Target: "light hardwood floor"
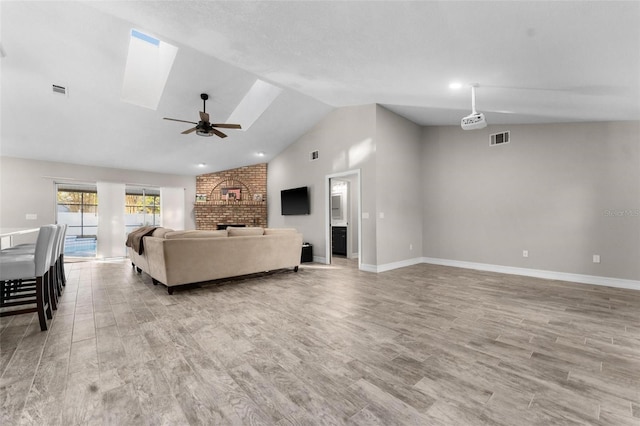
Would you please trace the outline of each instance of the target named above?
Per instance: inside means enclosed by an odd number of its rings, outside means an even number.
[[[33,314],[1,319],[1,425],[28,424],[82,425],[86,424],[149,425],[215,424],[494,425],[565,424],[640,425],[640,292],[428,265],[418,265],[378,274],[362,272],[343,259],[332,267],[304,263],[299,272],[281,271],[266,276],[180,291],[169,297],[164,286],[153,286],[148,275],[136,275],[128,262],[97,262],[68,264],[68,283],[49,332],[41,332]]]

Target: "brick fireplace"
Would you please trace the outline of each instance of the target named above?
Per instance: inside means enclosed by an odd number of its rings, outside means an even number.
[[[266,203],[267,187],[267,163],[254,165],[213,173],[196,176],[196,186],[197,200],[194,205],[197,230],[215,230],[221,225],[267,226],[267,207]]]

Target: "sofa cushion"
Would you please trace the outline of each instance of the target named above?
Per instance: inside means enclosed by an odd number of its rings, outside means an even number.
[[[175,231],[166,233],[164,237],[166,239],[189,238],[216,238],[227,237],[227,230],[187,230],[185,231]]]
[[[161,227],[159,227],[153,231],[152,236],[155,237],[160,238],[164,238],[165,235],[170,232],[173,232],[173,229]]]
[[[298,231],[294,228],[265,228],[264,231],[264,235],[269,235],[285,233],[294,233]]]
[[[228,237],[239,236],[256,236],[264,234],[264,228],[260,227],[227,227]]]

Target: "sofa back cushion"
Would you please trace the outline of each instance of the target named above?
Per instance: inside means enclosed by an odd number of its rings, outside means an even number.
[[[264,235],[269,235],[285,233],[295,233],[298,231],[294,228],[265,228],[264,231]]]
[[[174,232],[174,230],[169,228],[159,227],[153,231],[152,236],[155,237],[160,238],[164,238],[165,235],[170,232]]]
[[[264,228],[260,227],[227,227],[228,237],[241,236],[258,236],[264,234]]]
[[[216,238],[227,237],[227,230],[187,230],[185,231],[175,231],[166,233],[164,237],[166,239],[191,238]]]

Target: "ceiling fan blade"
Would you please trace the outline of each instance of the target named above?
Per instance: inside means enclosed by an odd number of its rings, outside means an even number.
[[[212,128],[211,131],[211,133],[213,133],[218,136],[218,137],[223,138],[227,137],[227,135],[217,130]]]
[[[209,114],[205,112],[200,111],[199,113],[200,115],[200,119],[205,122],[209,122],[210,118],[209,119]]]
[[[163,117],[165,118],[162,119],[173,121],[188,123],[193,124],[198,124],[198,123],[190,121],[176,119]]]
[[[197,130],[197,127],[193,127],[193,128],[186,130],[180,133],[183,134],[189,134]]]
[[[220,123],[218,124],[211,124],[212,127],[224,128],[235,129],[241,129],[241,125],[237,124],[232,124]]]

